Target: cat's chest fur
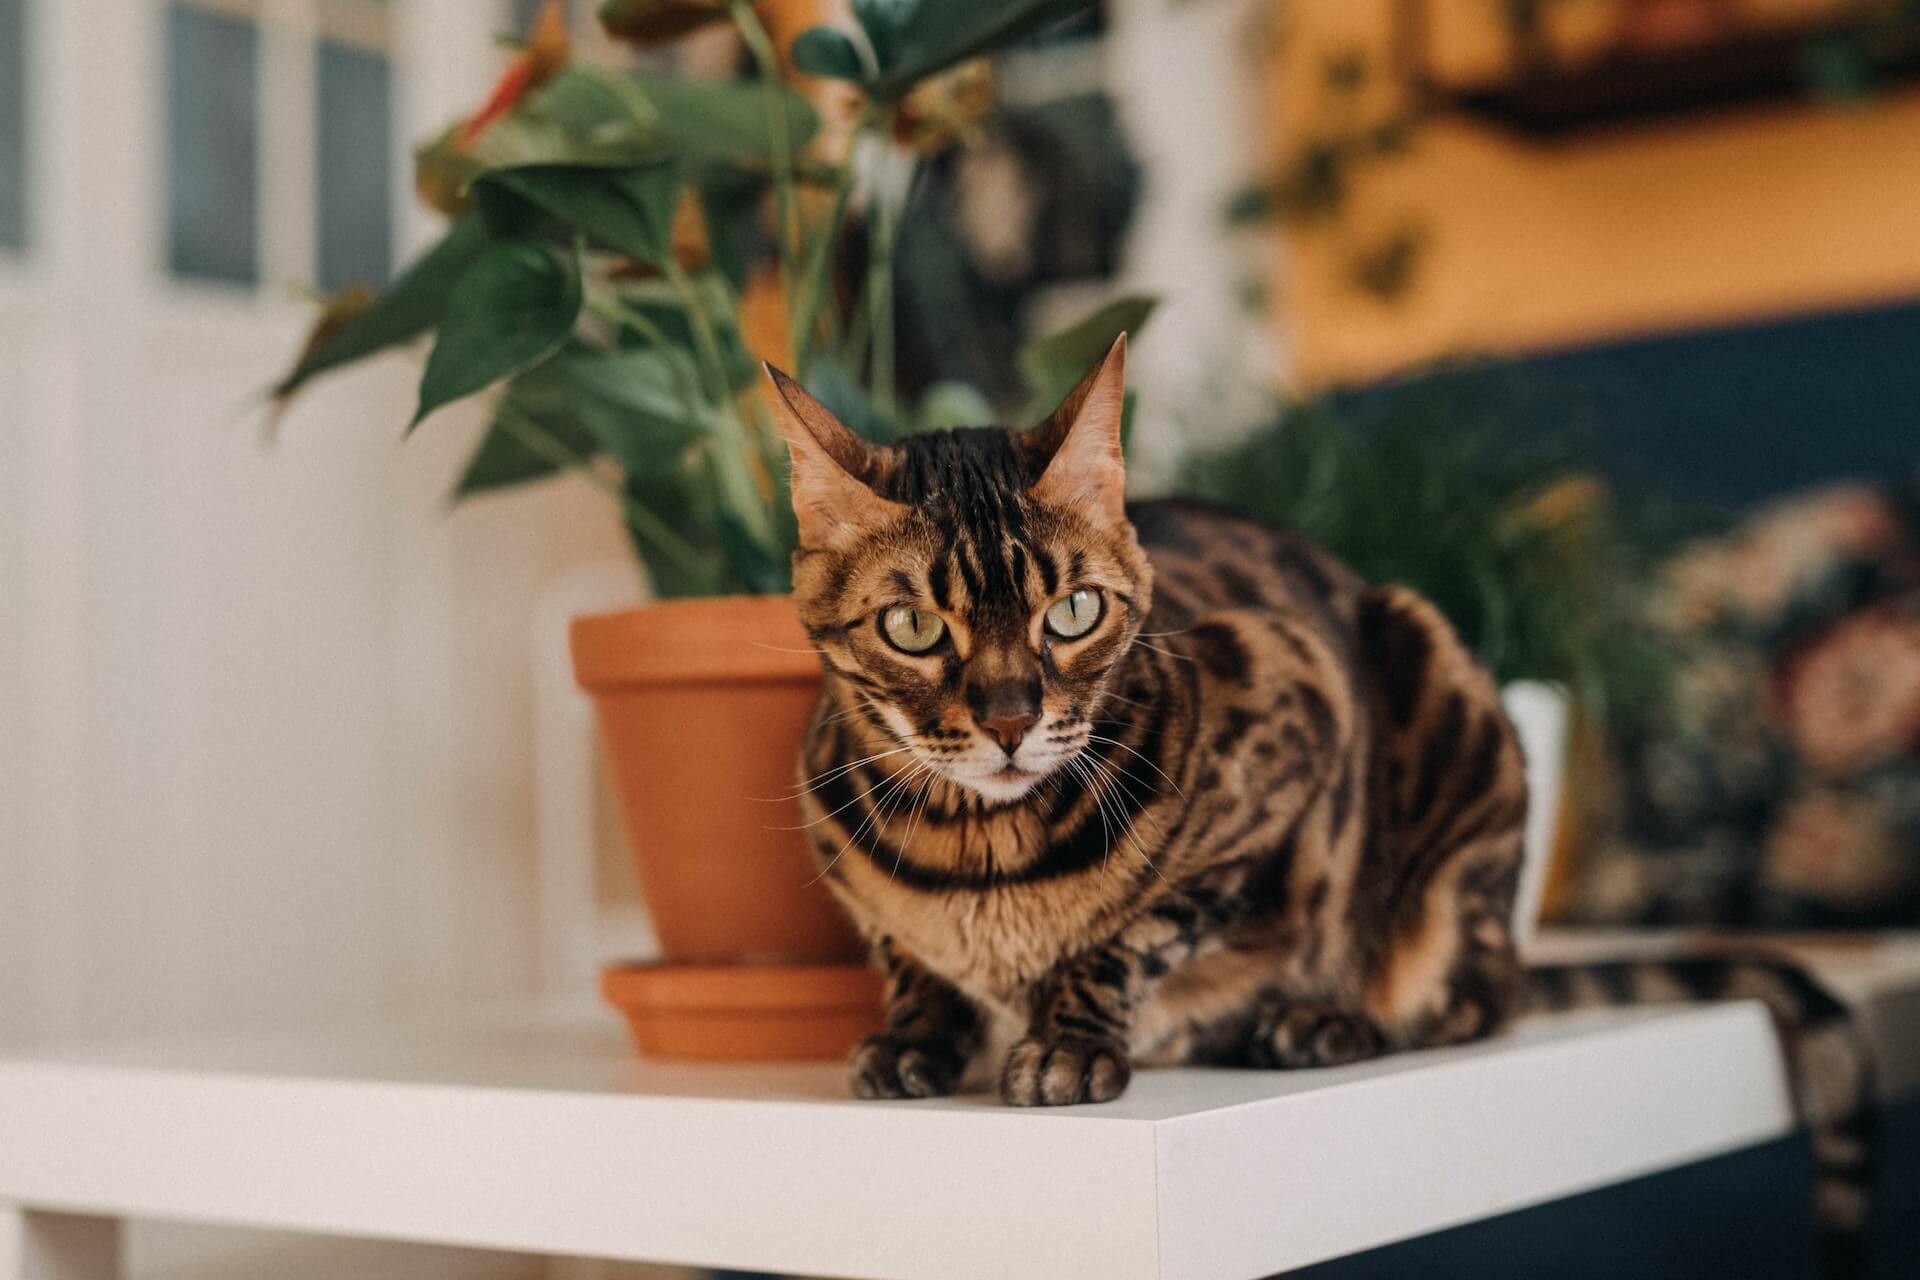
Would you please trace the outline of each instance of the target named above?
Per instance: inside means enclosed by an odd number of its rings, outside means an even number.
[[[1037,850],[1034,833],[1018,829],[1011,822],[940,834],[922,828],[915,845],[937,840],[942,849],[913,848],[917,858],[934,857],[961,876],[972,872],[977,882],[935,891],[904,891],[883,865],[869,862],[845,866],[837,884],[843,898],[872,934],[884,934],[928,968],[977,998],[1005,1003],[1089,942],[1126,878],[1117,858],[1113,870],[1114,894],[1101,893],[1099,885],[1080,878],[979,883],[986,868],[994,865],[989,849],[1004,859],[1016,848]]]
[[[890,912],[887,924],[896,938],[925,964],[974,996],[1002,1003],[1058,965],[1066,957],[1070,940],[1084,935],[1076,926],[1083,911],[1067,909],[1033,893],[999,890],[953,892],[915,905],[915,910]]]

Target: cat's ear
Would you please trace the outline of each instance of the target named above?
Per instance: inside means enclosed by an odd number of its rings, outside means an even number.
[[[1125,391],[1124,378],[1127,335],[1121,333],[1101,361],[1086,374],[1051,417],[1034,431],[1035,443],[1052,454],[1032,493],[1042,501],[1079,510],[1107,522],[1124,520],[1125,477],[1121,438]]]
[[[905,515],[909,508],[881,497],[871,486],[885,478],[889,460],[884,452],[855,434],[788,375],[763,362],[774,419],[788,445],[792,461],[791,487],[801,546],[828,546],[847,536],[868,531]]]

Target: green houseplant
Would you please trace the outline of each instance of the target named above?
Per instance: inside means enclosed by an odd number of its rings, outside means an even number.
[[[1646,498],[1626,502],[1596,472],[1594,458],[1581,445],[1578,408],[1565,396],[1492,369],[1463,366],[1430,369],[1361,393],[1329,394],[1277,405],[1272,416],[1231,446],[1187,458],[1180,483],[1185,491],[1236,509],[1264,522],[1294,528],[1338,555],[1370,581],[1411,585],[1440,607],[1476,655],[1502,683],[1532,679],[1566,686],[1587,715],[1627,715],[1662,696],[1668,660],[1641,619],[1650,566],[1674,517]]]
[[[945,383],[905,406],[894,389],[891,242],[920,161],[985,108],[967,63],[1088,6],[1089,0],[1015,0],[951,6],[932,0],[859,0],[854,30],[811,28],[792,44],[785,67],[749,0],[607,0],[600,19],[614,36],[650,45],[710,22],[734,23],[759,72],[742,80],[625,72],[573,60],[557,10],[539,24],[481,110],[417,152],[420,193],[452,218],[445,234],[379,295],[357,288],[331,300],[309,347],[273,391],[282,402],[315,378],[389,349],[432,337],[410,431],[443,405],[490,392],[493,420],[457,488],[462,498],[575,470],[619,504],[634,546],[662,598],[785,591],[794,532],[784,489],[784,454],[756,391],[759,358],[777,359],[850,422],[876,437],[991,417],[992,407],[968,387]],[[1035,404],[1071,385],[1080,357],[1143,316],[1139,303],[1100,310],[1079,327],[1032,344],[1019,359]],[[837,154],[821,155],[818,113],[787,81],[787,69],[852,82],[861,98]],[[752,334],[742,308],[762,259],[771,260],[781,331]],[[867,234],[844,234],[857,213]]]
[[[480,396],[492,417],[455,493],[459,499],[570,472],[615,501],[660,603],[574,621],[575,675],[594,696],[602,741],[663,952],[661,963],[608,971],[605,990],[624,1009],[643,1049],[698,1057],[839,1053],[874,1019],[877,993],[850,928],[815,880],[790,801],[798,743],[817,688],[818,668],[785,593],[794,538],[783,447],[759,394],[760,359],[781,362],[846,421],[879,440],[921,428],[990,420],[994,408],[968,386],[938,385],[904,405],[895,381],[893,241],[920,162],[987,109],[978,59],[1085,7],[1089,0],[854,0],[852,27],[807,29],[781,54],[751,0],[606,0],[599,18],[613,36],[648,46],[707,25],[732,23],[756,73],[740,79],[633,73],[574,60],[560,6],[549,1],[484,106],[418,150],[419,193],[450,217],[446,233],[382,291],[352,290],[330,301],[304,352],[273,390],[281,404],[313,379],[393,348],[430,338],[409,434],[445,405]],[[1038,416],[1122,328],[1138,326],[1151,303],[1128,298],[1024,349],[1019,361],[1030,404],[1002,408]],[[851,85],[852,117],[836,138],[788,77],[793,71]]]

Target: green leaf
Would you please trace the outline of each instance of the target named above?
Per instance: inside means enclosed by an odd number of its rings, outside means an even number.
[[[512,379],[504,403],[544,430],[574,456],[612,455],[627,474],[677,477],[681,452],[711,426],[707,422],[687,420],[664,357],[654,352],[598,351],[575,342],[541,364]],[[519,434],[496,422],[476,453],[456,492],[456,497],[537,478],[561,469],[558,462],[524,447]]]
[[[706,271],[696,278],[694,283],[697,297],[712,326],[728,386],[736,392],[756,384],[760,378],[759,359],[752,354],[739,327],[740,299],[723,275],[716,271]]]
[[[458,145],[459,126],[447,129],[415,151],[415,180],[420,194],[435,207],[452,213],[464,204],[470,184],[488,170],[535,165],[644,163],[661,150],[658,116],[627,75],[573,64],[560,72],[502,119],[497,120],[468,145]]]
[[[930,430],[987,425],[996,420],[991,404],[978,389],[967,383],[956,381],[941,381],[930,386],[923,395],[917,408],[915,429]]]
[[[804,385],[806,390],[855,433],[875,443],[890,443],[904,434],[899,425],[874,406],[866,391],[859,382],[831,361],[820,360],[810,369]]]
[[[694,163],[722,162],[760,167],[769,163],[773,148],[772,118],[767,103],[768,87],[760,81],[648,75],[626,77],[657,115],[657,139]],[[809,103],[790,87],[779,86],[789,146],[798,155],[818,129],[818,117]]]
[[[422,148],[416,158],[419,182],[443,202],[457,200],[484,171],[533,165],[641,165],[668,149],[695,167],[719,163],[764,170],[770,163],[773,133],[768,104],[769,87],[762,81],[635,74],[574,64],[555,76],[506,117],[489,127],[464,151],[452,146],[452,130]],[[818,129],[818,117],[809,103],[789,86],[777,86],[791,147],[797,154]]]
[[[661,330],[670,342],[690,353],[694,348],[695,341],[690,315],[678,298],[665,291],[665,286],[654,280],[616,289],[615,296],[622,306],[642,314]],[[626,349],[650,349],[653,344],[652,339],[629,328],[622,328],[618,336],[619,345]]]
[[[1071,326],[1028,344],[1017,354],[1017,366],[1030,394],[1022,419],[1030,422],[1051,412],[1112,345],[1122,332],[1137,336],[1159,301],[1151,295],[1130,295],[1112,301]]]
[[[534,165],[492,170],[480,176],[471,188],[477,207],[496,232],[524,232],[547,216],[602,247],[657,265],[671,254],[673,216],[680,193],[680,176],[670,158],[660,157],[644,166]]]
[[[790,56],[796,70],[809,74],[859,83],[866,79],[867,69],[852,38],[842,31],[828,27],[815,27],[802,32],[791,47]]]
[[[371,308],[350,319],[337,332],[303,355],[294,368],[272,390],[273,397],[285,398],[318,375],[418,337],[439,323],[456,283],[488,244],[487,234],[477,218],[456,219],[442,239],[402,273],[377,298]]]
[[[543,478],[562,470],[558,460],[530,450],[519,437],[496,419],[471,458],[454,491],[456,501],[487,492]],[[524,414],[536,422],[563,447],[582,457],[594,452],[595,443],[578,424],[567,418],[541,414],[509,393],[509,400]]]
[[[731,513],[723,511],[718,516],[717,531],[731,568],[741,579],[746,593],[777,594],[791,590],[791,559],[770,550],[755,539]]]
[[[567,340],[582,305],[582,286],[575,262],[549,245],[535,241],[515,240],[493,243],[471,264],[452,292],[421,382],[419,405],[408,431],[435,410],[539,363]]]
[[[711,322],[729,387],[737,391],[755,384],[760,376],[758,358],[749,351],[736,324],[738,300],[726,278],[718,271],[711,271],[694,278],[696,292]],[[690,361],[698,348],[693,319],[683,300],[660,281],[647,281],[618,290],[620,303],[652,320],[670,342]],[[652,340],[629,329],[622,332],[618,342],[626,349],[652,349]]]
[[[696,405],[694,412],[703,416],[690,418],[678,391],[681,377],[693,386],[698,375],[686,353],[651,350],[598,351],[582,347],[569,348],[522,378],[542,378],[541,390],[565,399],[583,430],[629,472],[677,467],[680,453],[715,428],[704,406]]]
[[[561,447],[579,459],[605,454],[614,458],[628,476],[647,475],[679,484],[684,450],[714,429],[710,417],[689,418],[670,362],[678,360],[682,377],[695,377],[690,359],[680,352],[601,350],[574,340],[546,360],[511,379],[503,403],[544,431]],[[559,470],[563,464],[544,453],[528,449],[518,433],[497,422],[483,440],[456,491],[456,498],[545,476]]]
[[[880,74],[866,86],[874,98],[889,101],[904,95],[919,81],[961,61],[995,51],[1090,7],[1092,0],[1007,0],[1003,3],[960,3],[955,0],[855,0],[854,10],[880,62]]]
[[[766,177],[726,166],[706,167],[697,178],[700,208],[706,223],[711,265],[736,292],[746,289],[751,266],[765,239],[760,216],[767,184]]]
[[[920,5],[918,0],[852,0],[853,16],[865,36],[881,71],[891,68],[898,59],[902,31]]]
[[[645,135],[657,123],[654,111],[623,71],[576,61],[567,65],[531,95],[519,113],[552,123],[585,145],[603,148],[617,148],[631,141],[647,146]]]

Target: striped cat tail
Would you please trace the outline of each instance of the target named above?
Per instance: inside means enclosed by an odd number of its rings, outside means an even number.
[[[1826,1280],[1850,1280],[1870,1274],[1868,1228],[1872,1210],[1876,1120],[1871,1052],[1850,1010],[1793,960],[1763,952],[1729,950],[1646,960],[1529,966],[1525,1001],[1532,1012],[1588,1007],[1758,999],[1768,1008],[1782,1041],[1797,1111],[1810,1133],[1815,1166],[1814,1222],[1818,1235],[1819,1274]]]

